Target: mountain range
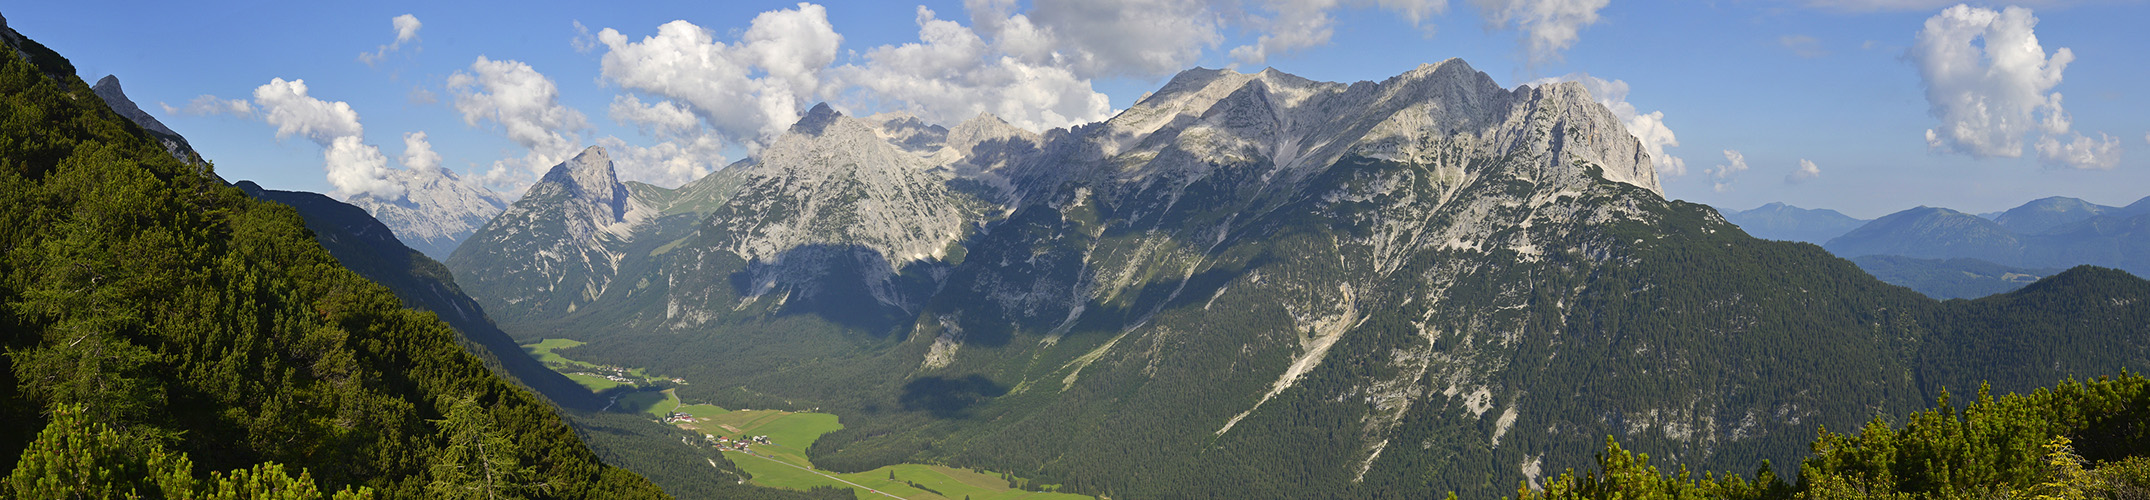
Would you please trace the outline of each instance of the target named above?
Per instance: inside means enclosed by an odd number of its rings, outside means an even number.
[[[1588,464],[1608,434],[1657,457],[1718,471],[1750,471],[1765,458],[1792,464],[1818,425],[1841,429],[1928,404],[1944,389],[2027,390],[2062,378],[2143,366],[2150,283],[2108,269],[2078,268],[1998,298],[1942,303],[1884,283],[1813,245],[1755,240],[1708,207],[1663,199],[1647,154],[1614,116],[1575,83],[1505,88],[1456,59],[1377,82],[1324,83],[1273,71],[1188,70],[1109,121],[1030,135],[984,115],[947,129],[896,114],[854,118],[819,105],[759,154],[676,190],[618,181],[604,150],[594,148],[561,165],[454,252],[446,265],[506,330],[521,339],[576,338],[575,358],[655,370],[695,380],[679,397],[731,407],[822,409],[846,423],[811,448],[815,465],[842,472],[912,461],[1013,471],[1079,492],[1125,497],[1431,496],[1447,490],[1483,497]],[[2037,349],[1987,350],[2001,341]]]
[[[2102,206],[2071,198],[2054,197],[2037,200],[2002,213],[1991,219],[1943,208],[1920,207],[1887,215],[1827,242],[1823,247],[1847,259],[1868,255],[1892,255],[1931,259],[1968,258],[2023,268],[2061,268],[2085,264],[2113,267],[2141,275],[2150,275],[2150,196],[2125,207]]]
[[[607,151],[593,147],[558,165],[495,217],[445,173],[399,220],[321,195],[226,185],[207,164],[177,152],[113,83],[103,93],[73,77],[71,65],[0,24],[10,49],[0,79],[9,111],[56,121],[4,120],[0,234],[13,249],[3,265],[0,457],[19,474],[117,459],[127,474],[73,475],[169,496],[230,494],[182,480],[203,474],[418,497],[481,490],[519,497],[655,497],[653,484],[613,466],[637,467],[677,496],[774,498],[832,495],[756,488],[670,427],[588,408],[596,397],[509,348],[539,338],[575,338],[574,358],[680,376],[678,397],[735,408],[813,409],[841,415],[844,426],[807,449],[817,467],[850,473],[903,462],[1010,471],[1074,492],[1119,498],[1490,497],[1609,461],[1607,435],[1666,462],[1740,473],[1801,458],[1816,428],[1850,429],[1966,392],[2023,392],[2066,378],[2142,369],[2150,360],[2150,281],[2092,265],[2052,271],[2019,290],[1972,300],[1937,301],[1886,283],[1812,244],[1757,239],[1709,207],[1664,199],[1649,157],[1613,113],[1574,82],[1504,88],[1458,59],[1431,64],[1379,82],[1319,83],[1276,71],[1188,70],[1108,121],[1033,134],[986,114],[948,128],[896,112],[856,118],[821,104],[750,157],[677,189],[620,180]],[[2041,208],[1984,218],[1928,207],[1876,220],[1829,241],[1897,251],[2028,253],[2086,237],[2076,256],[2136,255],[2129,209],[2042,200]],[[1875,256],[1860,265],[2026,276],[1976,261]],[[398,227],[423,227],[449,253],[445,266],[402,242]],[[58,484],[42,480],[5,485],[24,497]],[[1816,215],[1776,206],[1778,220]]]
[[[1721,211],[1725,219],[1755,237],[1769,240],[1798,241],[1820,244],[1859,227],[1870,221],[1851,217],[1831,209],[1806,209],[1779,203],[1770,203],[1747,211]]]
[[[1885,282],[1905,286],[1936,298],[1974,298],[2012,290],[2071,266],[2087,264],[2122,268],[2140,275],[2149,270],[2135,257],[2150,248],[2138,230],[2145,222],[2132,219],[2150,212],[2150,197],[2125,207],[2104,206],[2069,197],[2048,197],[2004,211],[1973,215],[1936,207],[1918,207],[1873,220],[1856,219],[1828,209],[1805,209],[1775,202],[1747,211],[1725,212],[1725,218],[1756,238],[1821,243],[1829,250],[1856,263]]]

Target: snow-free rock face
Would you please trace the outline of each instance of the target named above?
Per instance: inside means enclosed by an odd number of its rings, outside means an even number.
[[[1349,155],[1408,162],[1435,163],[1462,156],[1489,157],[1525,153],[1543,157],[1546,174],[1584,177],[1578,162],[1600,169],[1602,177],[1662,193],[1646,152],[1613,115],[1576,83],[1504,89],[1459,59],[1451,59],[1378,82],[1347,84],[1311,81],[1271,69],[1256,73],[1198,69],[1182,72],[1161,89],[1109,121],[1076,132],[1083,140],[1054,142],[1062,151],[1044,158],[1053,163],[1111,163],[1106,176],[1121,182],[1141,182],[1151,176],[1174,171],[1196,176],[1221,163],[1261,163],[1272,181],[1302,177]],[[1081,172],[1079,168],[1034,170],[1039,175]]]
[[[101,79],[92,87],[92,91],[119,115],[142,127],[165,148],[166,152],[176,158],[199,165],[203,164],[199,154],[195,152],[184,138],[141,109],[131,99],[126,96],[116,76],[108,75]]]
[[[466,239],[446,261],[460,282],[497,317],[515,318],[535,314],[554,315],[574,310],[603,294],[612,284],[634,227],[656,213],[657,209],[638,202],[618,179],[612,162],[602,148],[593,146],[547,172],[523,197]]]
[[[446,169],[421,170],[401,169],[391,171],[389,180],[407,188],[402,196],[390,200],[365,193],[353,196],[345,202],[365,209],[393,231],[405,244],[435,259],[447,259],[462,241],[505,210],[507,203],[491,190],[465,182]]]
[[[692,327],[710,316],[715,297],[739,294],[750,303],[772,294],[777,302],[846,301],[845,307],[887,308],[889,314],[915,313],[929,288],[907,287],[898,277],[908,271],[933,274],[960,244],[985,207],[979,200],[947,188],[948,177],[931,171],[927,151],[939,151],[945,128],[920,126],[915,119],[887,118],[857,119],[842,115],[824,104],[811,109],[801,121],[746,163],[732,166],[742,183],[737,195],[712,212],[678,250],[663,257],[672,289],[668,316],[675,328]],[[717,262],[744,262],[743,270]]]

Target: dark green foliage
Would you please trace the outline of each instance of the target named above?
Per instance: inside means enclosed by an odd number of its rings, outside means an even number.
[[[1928,259],[1888,255],[1869,255],[1850,258],[1853,262],[1882,281],[1909,288],[1936,299],[1965,298],[1977,298],[2015,290],[2041,278],[2059,273],[2061,269],[2028,269],[2002,265],[1970,258]]]
[[[446,266],[402,244],[389,229],[360,208],[314,193],[262,189],[251,181],[241,181],[235,185],[254,198],[289,205],[298,211],[317,240],[340,264],[363,277],[388,288],[408,307],[433,312],[459,332],[467,350],[483,359],[487,365],[534,390],[560,406],[594,411],[606,402],[569,379],[524,354],[515,341],[492,322],[481,307],[459,288]]]
[[[2126,374],[2083,383],[2073,381],[2027,394],[1994,397],[1982,390],[1973,402],[1958,409],[1945,394],[1934,408],[1910,415],[1901,426],[1877,418],[1854,435],[1821,431],[1793,481],[1777,478],[1765,462],[1753,481],[1737,476],[1717,477],[1658,470],[1645,454],[1631,454],[1608,437],[1595,471],[1578,475],[1572,470],[1546,483],[1542,490],[1519,488],[1520,499],[1701,498],[1746,499],[1837,498],[2142,498],[2150,493],[2150,407],[2150,379]]]
[[[54,81],[8,50],[0,64],[0,246],[9,250],[0,261],[0,346],[4,346],[6,419],[0,421],[0,469],[15,469],[17,457],[60,408],[79,408],[83,417],[135,439],[163,440],[170,453],[188,456],[195,471],[247,470],[234,491],[293,469],[325,491],[365,485],[391,497],[419,497],[431,479],[426,465],[448,445],[445,434],[428,424],[465,397],[476,402],[518,451],[515,458],[550,487],[536,497],[649,497],[663,494],[639,476],[602,465],[542,400],[494,376],[460,344],[455,331],[431,314],[408,310],[388,291],[340,266],[314,239],[290,207],[259,202],[170,156],[132,124],[114,114],[76,78]],[[127,460],[155,459],[154,453],[126,451]]]
[[[302,471],[297,478],[287,475],[280,464],[266,463],[225,473],[213,472],[202,482],[193,477],[193,466],[186,454],[166,452],[161,435],[127,435],[95,421],[78,406],[64,405],[54,409],[53,420],[21,456],[4,484],[0,484],[0,494],[16,498],[93,498],[318,499],[323,497],[312,478]],[[335,499],[372,499],[374,491],[360,487],[336,492]]]

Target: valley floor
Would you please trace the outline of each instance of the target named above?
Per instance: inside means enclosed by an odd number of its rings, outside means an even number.
[[[824,434],[844,428],[834,414],[763,409],[730,410],[710,404],[682,402],[669,386],[688,384],[685,380],[652,375],[641,368],[602,366],[572,359],[555,352],[583,344],[571,339],[548,339],[523,346],[524,351],[555,371],[559,371],[595,393],[612,395],[607,412],[639,414],[703,435],[702,445],[718,449],[757,485],[800,490],[827,487],[851,488],[862,498],[896,498],[910,500],[1079,500],[1093,497],[1050,491],[1030,491],[1016,486],[1028,481],[1009,475],[930,464],[897,464],[857,473],[837,473],[816,469],[805,451]],[[1048,485],[1034,489],[1051,490],[1056,486]]]

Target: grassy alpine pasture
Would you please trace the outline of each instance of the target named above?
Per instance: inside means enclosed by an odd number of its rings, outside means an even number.
[[[617,405],[630,411],[637,411],[655,418],[662,418],[670,414],[682,404],[672,389],[666,389],[661,391],[650,391],[646,390],[628,393],[620,396],[616,401]]]
[[[593,392],[601,392],[624,384],[607,379],[601,376],[584,373],[569,373],[564,375]]]
[[[661,418],[675,412],[693,415],[694,421],[678,423],[680,427],[726,438],[768,436],[771,444],[751,446],[752,453],[728,451],[723,454],[741,470],[750,474],[755,485],[804,490],[820,487],[852,488],[860,498],[887,498],[884,494],[908,499],[935,500],[1087,499],[1092,497],[1063,493],[1026,491],[1010,487],[1009,481],[997,474],[926,464],[898,464],[858,473],[838,474],[816,469],[805,453],[822,435],[844,428],[834,414],[769,410],[730,410],[710,404],[684,404],[672,389],[658,390],[643,389],[621,394],[614,400],[613,411]],[[550,368],[563,373],[596,393],[636,384],[611,380],[601,374],[610,373],[648,384],[653,379],[640,368],[618,370],[561,356],[556,350],[578,347],[584,343],[570,339],[548,339],[522,346],[526,352]]]
[[[707,404],[687,404],[681,406],[675,411],[693,416],[697,418],[707,418],[726,413],[731,411],[718,406]]]
[[[562,371],[562,367],[569,367],[587,369],[598,369],[596,365],[563,357],[555,352],[555,350],[576,347],[584,344],[584,342],[568,339],[559,339],[546,339],[538,343],[523,345],[524,351],[537,359],[542,363]]]
[[[835,415],[818,413],[799,413],[774,410],[741,410],[719,414],[680,425],[707,434],[734,438],[757,436],[769,436],[772,445],[753,445],[757,453],[804,467],[811,467],[804,451],[823,435],[843,428]]]
[[[911,500],[1072,500],[1089,499],[1093,497],[1066,493],[1027,491],[1009,487],[1008,482],[996,474],[936,465],[904,464],[883,467],[866,472],[843,474],[807,470],[740,452],[726,452],[725,456],[730,459],[742,470],[753,476],[752,482],[759,485],[790,489],[805,489],[828,486],[851,487],[860,499],[887,498],[884,494]]]

